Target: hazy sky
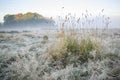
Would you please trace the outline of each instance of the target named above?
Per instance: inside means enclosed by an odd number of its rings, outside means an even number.
[[[6,14],[13,14],[20,13],[33,12],[37,12],[45,16],[49,16],[47,17],[59,15],[61,14],[61,12],[67,13],[71,12],[69,13],[75,13],[79,15],[80,13],[85,11],[86,9],[90,12],[96,13],[94,12],[99,12],[103,9],[105,9],[105,12],[104,13],[109,16],[120,16],[120,0],[0,0],[0,21],[2,21],[3,16]],[[64,10],[61,8],[64,7]]]

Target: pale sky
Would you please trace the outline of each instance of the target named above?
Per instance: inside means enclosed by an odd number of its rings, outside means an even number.
[[[62,12],[67,13],[65,14],[70,13],[74,13],[78,15],[85,11],[85,10],[89,10],[87,11],[94,13],[100,12],[103,8],[105,10],[104,13],[105,15],[112,16],[116,16],[120,18],[120,0],[0,0],[0,21],[2,21],[4,15],[9,14],[25,13],[28,12],[36,12],[43,15],[43,16],[52,17],[50,16],[54,17],[58,15],[61,15]],[[64,10],[61,8],[64,7]]]

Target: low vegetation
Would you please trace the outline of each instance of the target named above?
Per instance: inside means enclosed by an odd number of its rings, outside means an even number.
[[[11,34],[6,32],[7,33],[0,33],[1,34],[5,36],[0,38],[2,40],[3,40],[0,44],[0,72],[0,80],[50,80],[119,80],[119,73],[120,75],[119,68],[120,64],[119,45],[119,38],[114,38],[114,40],[108,39],[108,38],[110,34],[107,33],[108,37],[105,37],[102,41],[102,43],[99,38],[100,37],[90,37],[92,36],[81,37],[81,34],[78,35],[77,31],[71,33],[71,32],[62,31],[55,37],[51,36],[51,34],[47,35],[40,35],[33,32],[29,32],[30,36],[24,36],[28,33],[19,32],[18,34],[14,33]],[[29,44],[28,42],[29,39]]]
[[[14,32],[0,32],[0,64],[0,80],[119,80],[120,78],[120,46],[119,44],[120,42],[118,35],[113,35],[114,31],[108,29],[109,21],[109,17],[102,17],[102,12],[100,16],[101,17],[99,21],[107,22],[107,27],[106,25],[102,27],[109,30],[98,30],[97,28],[101,24],[95,23],[98,21],[94,18],[89,20],[89,14],[87,10],[86,13],[81,16],[86,20],[84,21],[80,21],[81,17],[76,19],[76,17],[69,14],[65,16],[65,19],[61,20],[59,20],[60,25],[57,26],[61,28],[57,31],[53,32],[54,30],[48,32],[50,33],[46,35],[41,32],[43,31],[37,32],[32,32],[28,31],[18,32],[12,31]],[[18,20],[27,19],[31,19],[35,14],[28,13],[26,14],[18,14],[15,19]],[[9,18],[13,18],[10,20],[14,21],[14,15],[7,15],[5,19],[8,20],[7,22],[9,23]],[[94,25],[96,26],[94,30],[90,29],[86,30],[82,28],[87,26],[91,27]],[[35,17],[39,20],[42,16],[39,15]],[[115,30],[116,33],[119,34],[119,31]],[[104,23],[101,25],[105,25],[106,23]],[[20,17],[20,16],[24,16],[25,17]],[[58,19],[62,19],[61,17]]]
[[[65,67],[69,64],[74,64],[78,63],[82,64],[89,61],[88,60],[88,59],[92,59],[96,57],[97,56],[97,54],[100,54],[100,49],[99,51],[100,44],[96,41],[90,38],[82,38],[82,37],[80,38],[76,35],[70,35],[66,33],[66,34],[62,32],[63,33],[59,33],[62,34],[62,37],[58,38],[58,40],[52,48],[50,46],[50,50],[49,48],[48,52],[52,57],[54,61],[60,61],[64,64],[61,64]],[[93,52],[95,52],[95,54],[93,55],[96,55],[96,56],[94,56],[91,54],[89,54]],[[70,60],[73,59],[72,61]]]

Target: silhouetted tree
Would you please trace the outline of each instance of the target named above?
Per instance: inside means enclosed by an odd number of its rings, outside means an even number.
[[[41,15],[37,13],[33,13],[29,12],[25,14],[20,13],[15,15],[11,15],[9,14],[4,16],[4,25],[7,26],[5,25],[10,26],[29,26],[34,25],[32,26],[41,25],[51,25],[52,24],[53,26],[54,22],[54,21],[48,18],[46,18]]]
[[[11,25],[15,23],[14,16],[15,15],[11,15],[7,14],[9,15],[4,16],[4,25]]]
[[[2,25],[2,23],[0,23],[0,28]]]

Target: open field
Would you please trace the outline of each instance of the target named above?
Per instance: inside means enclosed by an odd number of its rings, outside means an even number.
[[[108,30],[88,30],[72,31],[74,32],[70,34],[70,36],[74,35],[77,36],[78,42],[81,41],[82,43],[82,38],[85,38],[86,41],[89,38],[95,40],[92,42],[96,41],[99,49],[99,51],[98,53],[94,50],[98,50],[98,49],[92,50],[93,49],[97,47],[93,47],[90,51],[84,50],[83,46],[78,52],[75,52],[78,50],[74,50],[77,48],[76,45],[73,51],[71,46],[69,50],[64,52],[66,56],[63,57],[64,54],[63,55],[59,54],[53,56],[53,53],[60,51],[62,54],[61,50],[65,50],[62,48],[55,45],[63,39],[60,38],[64,36],[65,35],[60,33],[55,30],[50,30],[30,31],[1,31],[0,34],[0,80],[120,80],[120,29],[112,29]],[[81,53],[80,55],[78,54],[72,54],[74,53]],[[65,47],[65,49],[68,48],[69,47]],[[58,49],[58,51],[56,50],[54,49]],[[68,32],[69,34],[69,31],[65,31]],[[86,55],[83,54],[86,53]],[[85,57],[84,58],[84,59],[81,58]]]

